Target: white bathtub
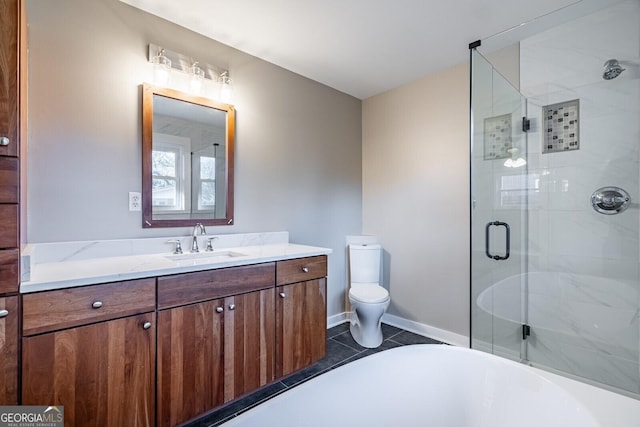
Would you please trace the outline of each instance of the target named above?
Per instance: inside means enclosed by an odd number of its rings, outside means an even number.
[[[640,401],[545,372],[514,362],[475,350],[444,345],[412,345],[384,351],[340,367],[287,391],[223,424],[225,426],[261,427],[304,426],[331,427],[343,426],[354,427],[426,426],[433,427],[572,427],[635,427],[640,426]]]

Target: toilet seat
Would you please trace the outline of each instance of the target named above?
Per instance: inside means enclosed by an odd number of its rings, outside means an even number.
[[[354,300],[358,302],[367,303],[379,303],[384,302],[389,299],[389,295],[388,291],[384,288],[380,286],[376,285],[363,285],[365,286],[352,285],[349,291],[349,296]]]

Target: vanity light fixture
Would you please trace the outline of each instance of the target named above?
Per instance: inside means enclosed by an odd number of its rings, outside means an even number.
[[[154,82],[159,85],[163,86],[167,86],[170,81],[170,79],[172,64],[171,60],[165,56],[165,50],[161,48],[156,50],[156,54],[150,59],[153,64],[153,74]]]
[[[208,97],[228,104],[232,103],[233,90],[231,78],[228,70],[213,65],[202,63],[191,57],[164,48],[153,44],[149,44],[149,60],[154,66],[154,83],[159,86],[167,87],[170,82],[171,69],[184,73],[182,77],[176,76],[173,86],[184,86],[177,89],[189,92],[193,94]],[[211,93],[207,93],[206,83],[207,79],[213,83]]]

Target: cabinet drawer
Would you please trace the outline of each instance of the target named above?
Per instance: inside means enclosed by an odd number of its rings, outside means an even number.
[[[327,274],[327,255],[318,256],[280,261],[277,262],[276,273],[276,283],[279,285],[294,283],[325,277]]]
[[[273,287],[275,283],[275,263],[265,263],[261,264],[226,268],[167,276],[158,278],[158,308],[162,309],[234,295]]]
[[[0,294],[11,293],[17,293],[19,289],[19,249],[11,249],[9,250],[0,250]]]
[[[155,278],[144,279],[56,290],[37,293],[23,294],[23,335],[29,335],[81,325],[155,310]]]

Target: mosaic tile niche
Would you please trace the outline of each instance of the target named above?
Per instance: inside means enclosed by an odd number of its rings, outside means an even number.
[[[509,151],[512,147],[512,126],[511,113],[499,116],[484,118],[484,159],[489,160],[512,157]]]
[[[543,153],[551,153],[579,149],[579,101],[578,99],[550,105],[542,107],[542,114],[544,118],[543,137]]]

